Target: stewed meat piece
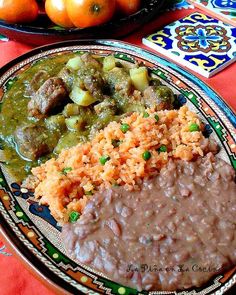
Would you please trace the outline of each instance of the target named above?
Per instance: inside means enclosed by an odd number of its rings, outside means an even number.
[[[27,83],[26,91],[26,95],[31,97],[31,96],[35,94],[35,93],[46,80],[50,77],[47,71],[45,70],[39,70],[33,77],[31,81]]]
[[[95,69],[100,71],[102,68],[102,64],[89,53],[83,53],[85,54],[81,55],[81,59],[86,67],[88,68]]]
[[[173,107],[174,95],[172,91],[167,86],[161,85],[159,86],[150,86],[145,89],[143,94],[144,96],[144,102],[146,107],[150,108],[154,108],[157,110],[172,109]]]
[[[117,106],[115,100],[108,97],[106,97],[103,101],[94,106],[94,109],[97,115],[101,116],[114,115],[117,111]]]
[[[57,76],[62,79],[65,84],[66,88],[67,86],[67,91],[70,92],[72,88],[73,83],[75,79],[75,76],[72,70],[65,66],[65,67],[62,68],[60,72],[59,72]]]
[[[93,58],[91,54],[87,53],[86,53],[81,56],[81,61],[82,59],[83,63],[79,69],[77,75],[78,73],[78,77],[77,80],[79,81],[80,87],[85,89],[89,91],[92,95],[94,97],[98,100],[102,101],[103,99],[103,89],[105,84],[104,81],[102,74],[102,66],[100,62],[94,58]]]
[[[45,81],[43,85],[33,94],[31,99],[29,103],[28,104],[29,115],[35,117],[42,117],[49,114],[57,107],[63,105],[65,105],[67,101],[68,94],[66,86],[62,79],[57,77],[52,77]]]
[[[112,93],[118,93],[123,96],[126,97],[131,93],[132,89],[132,85],[130,76],[128,72],[123,68],[120,68],[116,67],[114,68],[105,74],[105,77],[111,92]]]
[[[28,159],[33,160],[34,160],[46,154],[50,151],[49,147],[46,142],[47,136],[47,130],[45,127],[38,125],[34,124],[30,124],[30,125],[21,126],[15,131],[14,138],[17,145],[17,149],[22,156]]]

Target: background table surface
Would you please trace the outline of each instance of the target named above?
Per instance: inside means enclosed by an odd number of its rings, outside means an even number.
[[[26,269],[24,265],[11,253],[11,249],[7,248],[4,244],[0,237],[0,276],[1,280],[0,295],[16,295],[20,294],[25,295],[51,295],[55,293],[42,283],[36,279],[30,271]],[[236,111],[236,62],[224,70],[213,77],[208,79],[195,74],[218,93],[233,110]],[[148,48],[141,44],[142,37],[154,32],[164,26],[178,19],[197,10],[194,9],[183,9],[172,11],[164,12],[159,15],[152,21],[134,33],[122,39],[122,40],[142,47],[146,49]],[[0,40],[0,67],[1,67],[8,62],[22,54],[32,49],[34,47],[14,41],[2,42]]]

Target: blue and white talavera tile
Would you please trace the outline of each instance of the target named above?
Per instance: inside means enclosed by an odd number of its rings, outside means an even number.
[[[193,5],[189,4],[186,0],[171,0],[169,1],[170,3],[168,10],[176,10],[193,8]]]
[[[236,1],[234,0],[187,0],[188,2],[201,9],[217,18],[221,19],[221,20],[231,24],[231,25],[235,26],[236,24]]]
[[[169,57],[189,68],[206,77],[210,77],[223,69],[234,61],[236,60],[236,28],[212,17],[211,17],[199,12],[195,12],[175,22],[168,25],[161,30],[142,39],[144,44]]]

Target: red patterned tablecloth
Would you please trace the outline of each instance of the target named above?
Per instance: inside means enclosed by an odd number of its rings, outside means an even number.
[[[0,236],[0,278],[1,283],[0,290],[0,295],[16,295],[20,294],[25,295],[48,295],[55,294],[33,276],[17,258],[11,253],[11,249],[7,248]],[[202,80],[220,94],[223,99],[230,105],[232,109],[236,110],[236,62],[212,78],[208,79],[199,76]],[[193,12],[192,8],[172,11],[165,12],[158,16],[153,21],[146,25],[138,31],[122,40],[147,48],[141,44],[141,38],[166,25],[192,12]],[[31,46],[12,41],[5,42],[0,40],[0,65],[1,67],[8,62],[33,48]]]

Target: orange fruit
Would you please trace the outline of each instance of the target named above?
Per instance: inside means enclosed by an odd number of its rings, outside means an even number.
[[[5,21],[9,23],[29,23],[35,20],[38,16],[38,5],[36,1],[34,0],[1,0],[0,3],[0,19]]]

